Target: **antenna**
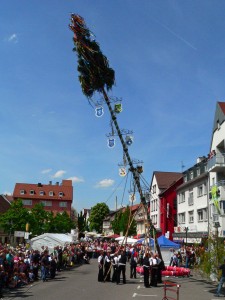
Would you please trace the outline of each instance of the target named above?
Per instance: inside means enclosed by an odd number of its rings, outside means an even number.
[[[184,166],[183,161],[181,161],[181,172],[183,172],[185,167],[185,164]]]

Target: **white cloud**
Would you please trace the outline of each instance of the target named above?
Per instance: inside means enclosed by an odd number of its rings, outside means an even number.
[[[106,188],[112,186],[114,184],[114,180],[110,179],[105,179],[101,180],[101,181],[97,183],[95,187],[98,188]]]
[[[50,173],[52,170],[53,169],[44,169],[46,170],[42,170],[41,173],[44,174]]]
[[[74,183],[84,182],[85,181],[81,178],[79,178],[75,176],[68,178],[68,180],[72,180],[73,184]]]
[[[17,34],[13,33],[12,35],[8,37],[8,42],[12,42],[17,43],[18,41],[18,39]]]
[[[58,171],[51,177],[55,178],[59,178],[63,176],[66,172],[67,171],[61,170]]]

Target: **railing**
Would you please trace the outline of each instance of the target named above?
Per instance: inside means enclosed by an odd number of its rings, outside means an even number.
[[[225,153],[219,153],[215,155],[210,158],[207,163],[207,169],[209,170],[216,166],[225,166]]]
[[[179,300],[179,290],[181,285],[180,285],[176,283],[168,282],[164,282],[164,298],[163,296],[162,300],[169,300],[167,299],[175,300]],[[167,291],[168,291],[172,292],[176,294],[176,298],[172,297],[167,295]]]

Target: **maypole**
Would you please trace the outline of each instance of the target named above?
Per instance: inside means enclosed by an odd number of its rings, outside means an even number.
[[[144,207],[148,217],[149,231],[155,231],[154,225],[153,225],[148,212],[148,208],[145,197],[142,190],[140,182],[140,175],[134,166],[129,154],[128,148],[118,124],[116,116],[107,93],[111,89],[115,82],[115,73],[113,69],[109,67],[109,63],[107,57],[103,55],[97,42],[95,41],[94,36],[87,27],[83,18],[76,14],[71,14],[71,22],[69,27],[74,33],[73,41],[75,46],[73,50],[77,53],[78,59],[78,65],[79,79],[83,93],[90,100],[95,92],[102,94],[111,116],[111,119],[116,129],[118,135],[121,142],[124,154],[129,165],[129,169],[133,176],[140,198],[141,203]],[[160,258],[162,259],[160,248],[156,240],[156,247]]]

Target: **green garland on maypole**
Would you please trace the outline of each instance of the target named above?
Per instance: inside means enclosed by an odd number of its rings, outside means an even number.
[[[75,47],[72,49],[77,53],[78,59],[78,65],[79,79],[83,93],[86,97],[90,99],[96,91],[102,94],[111,114],[111,118],[114,124],[121,142],[123,150],[128,162],[136,185],[140,196],[140,201],[144,206],[148,216],[149,216],[145,198],[142,191],[138,172],[134,167],[128,151],[128,149],[118,124],[116,116],[112,107],[108,96],[106,90],[109,91],[115,83],[115,73],[113,69],[109,67],[109,63],[107,57],[103,55],[100,48],[93,35],[87,27],[83,18],[76,14],[71,14],[71,22],[69,27],[74,34],[73,40]],[[155,229],[149,217],[148,221],[150,225],[150,231]],[[158,253],[161,258],[161,252],[157,242],[156,244]]]

